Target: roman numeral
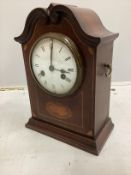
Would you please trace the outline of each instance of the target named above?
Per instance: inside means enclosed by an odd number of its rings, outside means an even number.
[[[63,47],[61,47],[59,51],[59,53],[60,53]]]
[[[38,67],[39,67],[39,64],[36,64],[33,66]]]
[[[47,81],[45,79],[44,83],[45,87],[47,85]]]
[[[55,85],[53,84],[52,83],[52,88],[55,89]]]
[[[68,71],[73,72],[74,72],[74,69],[72,68],[68,68]]]
[[[64,88],[63,84],[62,83],[61,86],[63,90]]]
[[[37,54],[34,56],[39,57],[41,57]]]
[[[65,61],[69,61],[67,60],[71,59],[71,57],[67,57],[66,59],[65,57]]]
[[[40,79],[42,77],[41,73],[39,73],[38,76]]]
[[[71,78],[70,80],[67,76],[65,79],[65,80],[70,83],[71,82]]]
[[[41,46],[42,51],[44,52],[45,50],[44,46]]]

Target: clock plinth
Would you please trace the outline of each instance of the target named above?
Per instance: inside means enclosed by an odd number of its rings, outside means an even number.
[[[56,4],[52,4],[46,9],[38,8],[33,10],[29,15],[26,22],[24,31],[20,36],[15,38],[16,41],[22,44],[22,47],[27,79],[30,100],[32,116],[25,126],[39,132],[45,134],[91,153],[98,155],[112,130],[114,126],[109,115],[110,88],[112,65],[113,42],[118,36],[118,35],[107,30],[102,24],[98,16],[91,9],[84,9],[73,6],[68,6]]]
[[[114,126],[110,118],[107,119],[107,120],[98,134],[96,138],[88,137],[86,137],[82,135],[78,135],[77,133],[68,131],[69,130],[63,130],[63,129],[53,125],[51,125],[41,120],[39,120],[36,118],[32,117],[32,119],[31,117],[26,125],[26,127],[32,129],[41,133],[52,137],[71,145],[79,148],[90,153],[97,155],[99,155],[100,152],[102,148],[109,136]]]

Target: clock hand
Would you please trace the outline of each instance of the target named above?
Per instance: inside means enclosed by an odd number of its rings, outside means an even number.
[[[53,49],[53,40],[52,38],[51,49],[51,56],[50,60],[51,58],[50,62],[51,60],[50,65],[52,65],[52,61]]]
[[[71,73],[63,69],[59,69],[55,68],[53,69],[59,71],[62,73]]]
[[[52,38],[52,42],[50,46],[51,51],[50,52],[50,64],[49,69],[50,71],[54,71],[54,67],[52,63],[53,53],[53,40]]]

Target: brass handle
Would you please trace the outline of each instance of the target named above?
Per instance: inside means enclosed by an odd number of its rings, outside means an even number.
[[[112,69],[111,65],[107,64],[104,65],[105,69],[105,76],[109,78],[110,76],[111,78]]]

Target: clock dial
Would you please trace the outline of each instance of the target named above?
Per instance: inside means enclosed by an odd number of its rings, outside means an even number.
[[[73,89],[75,90],[79,76],[79,68],[78,59],[69,46],[69,45],[74,47],[74,43],[70,43],[68,38],[63,35],[59,34],[57,34],[57,35],[53,33],[54,34],[49,34],[44,36],[36,42],[36,43],[32,50],[31,55],[31,67],[36,80],[46,91],[51,93],[54,95],[63,96],[73,91]],[[59,38],[56,37],[59,36]]]

